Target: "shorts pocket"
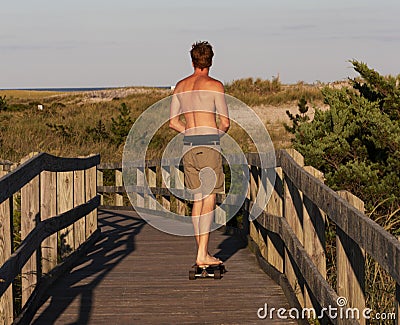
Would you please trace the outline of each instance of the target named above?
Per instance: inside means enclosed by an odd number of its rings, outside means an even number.
[[[206,167],[213,168],[211,169],[215,170],[220,167],[222,163],[222,159],[221,154],[217,151],[210,148],[205,147],[200,150],[197,151],[195,155],[198,169],[200,170]]]

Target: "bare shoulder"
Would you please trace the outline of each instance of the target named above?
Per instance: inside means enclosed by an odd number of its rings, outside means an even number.
[[[210,77],[210,79],[208,83],[209,89],[210,90],[218,92],[224,92],[224,86],[222,82],[216,79]]]
[[[186,82],[186,79],[188,78],[184,78],[177,82],[177,84],[175,86],[174,90],[174,94],[180,93],[184,91],[184,86]]]

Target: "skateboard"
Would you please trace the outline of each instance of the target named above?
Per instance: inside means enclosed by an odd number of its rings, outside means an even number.
[[[226,272],[225,266],[223,264],[211,265],[202,265],[200,266],[196,264],[195,264],[191,267],[194,269],[189,271],[189,278],[190,280],[194,280],[197,278],[206,278],[210,277],[216,279],[221,279],[222,275],[222,274]]]

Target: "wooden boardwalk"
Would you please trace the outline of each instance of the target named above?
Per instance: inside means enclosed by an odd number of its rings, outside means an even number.
[[[270,308],[290,308],[281,288],[260,269],[253,254],[236,238],[217,231],[211,234],[210,251],[223,260],[228,271],[221,280],[206,279],[188,280],[188,272],[194,260],[195,250],[193,237],[181,237],[166,234],[155,229],[147,224],[133,212],[119,211],[99,211],[99,225],[102,231],[101,238],[75,268],[48,291],[46,299],[34,318],[33,324],[203,324],[251,324],[255,323],[274,324],[297,324],[289,320],[270,319],[260,320],[257,316],[257,310],[267,302]]]

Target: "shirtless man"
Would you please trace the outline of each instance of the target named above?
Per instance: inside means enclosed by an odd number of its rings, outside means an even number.
[[[224,176],[222,168],[222,159],[219,151],[219,139],[228,129],[230,125],[223,84],[209,76],[209,70],[212,64],[213,53],[212,46],[207,42],[199,42],[192,45],[191,56],[194,73],[178,82],[175,88],[171,104],[170,120],[169,127],[184,134],[185,153],[183,159],[186,187],[194,193],[194,200],[192,210],[192,220],[198,249],[196,260],[196,265],[213,265],[222,263],[220,260],[210,255],[208,251],[209,235],[216,205],[216,193],[223,192],[224,188]],[[201,175],[200,171],[205,168],[214,172],[208,179],[212,179],[211,187],[200,180]],[[183,113],[185,123],[179,118]],[[217,114],[220,119],[217,127]]]

